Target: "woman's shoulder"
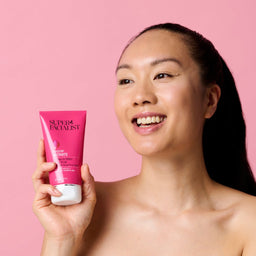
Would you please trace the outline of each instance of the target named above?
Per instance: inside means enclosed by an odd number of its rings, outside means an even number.
[[[230,202],[230,203],[234,205],[236,210],[237,216],[241,217],[246,217],[249,219],[253,218],[254,220],[255,225],[256,223],[256,218],[255,220],[256,212],[256,196],[251,195],[238,190],[237,190],[231,188],[227,188],[226,191],[226,197]],[[224,199],[225,197],[225,193],[223,193]],[[245,221],[247,220],[245,219],[240,219]]]
[[[233,209],[235,214],[236,219],[242,222],[245,224],[250,220],[252,221],[255,226],[256,226],[256,196],[250,195],[241,191],[221,185],[220,184],[220,189],[218,189],[216,195],[218,199],[218,201],[222,204],[221,207],[229,207]]]
[[[97,199],[96,209],[95,210],[95,214],[97,214],[97,212],[102,212],[103,208],[105,212],[107,212],[112,211],[118,209],[116,208],[120,208],[130,201],[132,192],[131,189],[133,182],[131,182],[132,178],[129,178],[121,180],[108,182],[101,182],[99,181],[95,182],[95,187]]]
[[[237,216],[238,216],[240,221],[242,222],[247,229],[248,233],[250,230],[250,229],[254,229],[254,235],[256,232],[256,197],[239,191],[237,197],[238,197],[237,212]]]
[[[96,192],[97,202],[95,206],[94,213],[91,222],[89,226],[84,234],[84,238],[86,242],[83,246],[83,252],[91,252],[91,250],[99,244],[102,236],[104,237],[104,234],[108,233],[112,226],[112,224],[115,220],[120,219],[120,212],[124,203],[122,199],[127,190],[127,183],[129,183],[129,179],[125,180],[110,182],[98,182],[100,181],[95,182],[95,186]]]
[[[114,200],[119,198],[120,199],[130,190],[133,184],[133,177],[132,177],[121,180],[108,182],[101,182],[99,181],[95,182],[96,193],[99,200],[104,198],[106,200]]]
[[[222,186],[219,195],[220,201],[224,202],[224,205],[228,205],[228,208],[232,209],[233,214],[231,231],[237,231],[238,237],[240,241],[243,241],[244,247],[242,256],[252,256],[256,255],[256,201],[256,197],[237,190]]]
[[[245,247],[244,246],[243,256],[252,256],[256,255],[256,202],[256,197],[242,193],[239,208],[238,214],[239,218],[238,217],[238,222],[241,226],[241,237],[244,241]]]

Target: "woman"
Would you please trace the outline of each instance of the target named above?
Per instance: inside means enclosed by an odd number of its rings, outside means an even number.
[[[128,44],[121,55],[116,71],[118,84],[115,95],[115,110],[123,133],[136,152],[143,156],[140,175],[116,182],[108,183],[94,182],[86,164],[82,166],[83,190],[83,202],[77,205],[65,207],[54,206],[50,202],[50,195],[57,196],[61,194],[45,181],[48,172],[54,169],[55,163],[46,163],[43,142],[40,142],[38,154],[38,167],[33,176],[33,180],[36,193],[33,208],[45,230],[45,236],[41,255],[112,255],[177,255],[181,256],[202,255],[231,255],[256,256],[256,198],[256,185],[246,157],[245,140],[245,127],[239,99],[232,76],[225,63],[210,42],[197,33],[176,24],[169,23],[153,26],[144,30]]]

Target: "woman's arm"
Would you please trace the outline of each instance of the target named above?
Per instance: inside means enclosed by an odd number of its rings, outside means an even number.
[[[46,256],[44,255],[51,256],[76,256],[79,250],[82,238],[75,238],[72,236],[60,239],[54,238],[50,238],[45,235],[41,252],[41,256]]]
[[[65,206],[57,206],[52,204],[51,201],[50,196],[60,196],[60,193],[51,185],[47,183],[48,172],[54,169],[54,164],[46,163],[44,145],[43,141],[40,141],[38,152],[37,164],[37,168],[32,177],[35,191],[35,196],[33,204],[33,209],[45,231],[45,235],[41,255],[44,256],[49,256],[53,255],[56,256],[75,255],[80,245],[83,234],[90,223],[92,218],[96,201],[96,196],[94,180],[90,173],[88,165],[84,164],[81,169],[81,174],[83,182],[82,189],[83,198],[81,203],[75,205]]]

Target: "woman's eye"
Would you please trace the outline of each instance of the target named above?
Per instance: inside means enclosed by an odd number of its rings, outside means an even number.
[[[128,79],[123,79],[119,80],[118,84],[121,85],[126,85],[132,83],[132,80]]]
[[[160,79],[164,78],[173,77],[172,75],[164,73],[159,73],[159,74],[155,76],[154,81],[156,79]]]

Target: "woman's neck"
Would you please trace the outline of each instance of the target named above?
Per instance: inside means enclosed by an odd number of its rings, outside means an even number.
[[[205,165],[202,153],[194,152],[181,157],[174,156],[176,157],[147,157],[143,156],[141,172],[136,178],[137,193],[143,202],[147,203],[153,207],[167,211],[171,211],[175,213],[181,212],[193,208],[204,208],[208,209],[212,207],[210,196],[210,192],[214,183],[209,177]]]

